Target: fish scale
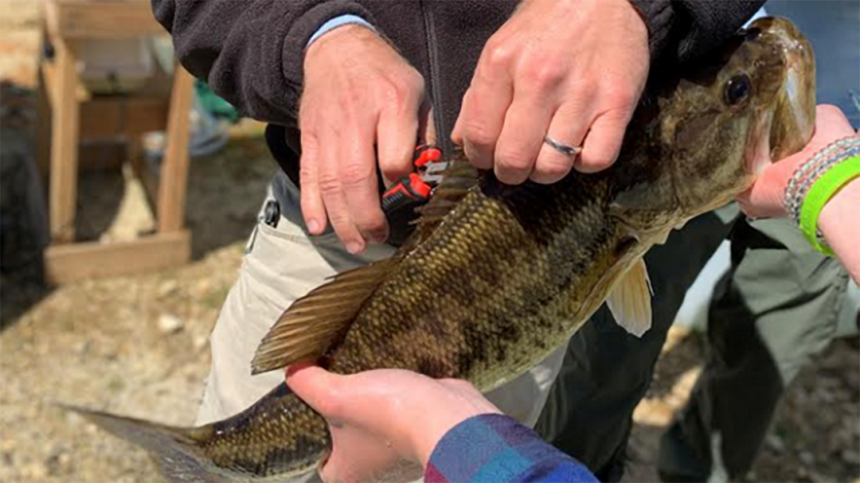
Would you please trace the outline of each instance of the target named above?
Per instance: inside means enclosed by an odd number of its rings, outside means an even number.
[[[301,360],[318,359],[335,373],[350,374],[375,368],[404,368],[431,376],[464,378],[485,392],[524,373],[561,345],[606,301],[616,320],[632,334],[641,335],[650,323],[650,294],[642,257],[652,245],[663,242],[671,229],[704,212],[725,203],[751,185],[757,168],[753,153],[768,152],[777,160],[800,149],[811,138],[815,112],[814,61],[809,43],[787,19],[758,19],[752,27],[759,35],[738,34],[722,51],[678,77],[656,74],[627,131],[616,165],[596,175],[573,173],[549,187],[529,182],[519,186],[504,186],[490,174],[479,176],[461,155],[454,156],[436,193],[424,208],[414,236],[391,258],[342,274],[295,302],[278,320],[262,342],[252,363],[254,373],[278,369]],[[73,408],[110,432],[135,442],[156,455],[167,480],[204,483],[233,483],[279,480],[314,469],[331,448],[331,437],[324,419],[281,384],[245,411],[224,420],[196,428],[175,428],[99,412]],[[749,82],[748,96],[730,99],[725,88]],[[790,77],[803,88],[785,89]]]

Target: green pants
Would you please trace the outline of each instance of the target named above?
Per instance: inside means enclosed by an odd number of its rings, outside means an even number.
[[[783,220],[746,221],[743,217],[727,216],[724,209],[721,217],[712,212],[691,221],[683,230],[673,233],[665,245],[653,248],[645,257],[654,290],[652,328],[641,340],[631,336],[617,326],[604,306],[572,340],[561,371],[536,429],[557,447],[588,465],[602,481],[617,481],[623,473],[624,452],[632,424],[632,412],[650,386],[654,367],[669,329],[689,287],[724,238],[730,236],[733,263],[715,291],[708,313],[708,334],[711,347],[706,366],[684,414],[661,440],[660,473],[683,480],[705,481],[713,471],[725,471],[734,478],[748,471],[764,438],[781,392],[811,356],[823,350],[834,336],[848,278],[837,262],[813,251],[793,225]]]

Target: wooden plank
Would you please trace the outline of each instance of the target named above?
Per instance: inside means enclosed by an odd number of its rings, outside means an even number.
[[[45,263],[46,277],[49,283],[58,284],[89,278],[125,275],[174,267],[186,263],[190,258],[190,234],[187,230],[166,234],[158,234],[130,242],[116,242],[105,244],[94,242],[50,246],[45,252]]]
[[[184,222],[188,170],[189,116],[193,98],[193,77],[177,63],[175,69],[173,90],[171,96],[171,103],[167,133],[167,143],[161,169],[157,210],[158,230],[163,233],[181,230]]]
[[[58,38],[54,43],[56,55],[55,85],[49,87],[54,93],[52,124],[50,193],[49,197],[50,221],[50,232],[52,240],[57,243],[71,242],[74,238],[77,184],[79,119],[78,103],[75,95],[78,83],[73,46]]]
[[[48,102],[52,107],[57,104],[55,89],[57,82],[54,62],[43,61],[39,70],[39,72],[45,85]]]
[[[80,106],[80,141],[99,140],[120,137],[133,137],[149,131],[156,131],[165,129],[169,107],[168,99],[141,97],[95,97]]]
[[[43,188],[48,188],[48,182],[50,169],[51,149],[51,133],[52,111],[51,101],[48,86],[40,68],[38,74],[37,115],[36,156],[37,165],[42,183]]]
[[[48,0],[45,12],[48,28],[53,36],[60,36],[66,39],[118,39],[135,38],[150,35],[165,34],[165,30],[154,18],[149,1],[141,0],[107,1],[101,0]]]

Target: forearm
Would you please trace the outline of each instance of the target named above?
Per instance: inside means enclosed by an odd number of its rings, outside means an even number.
[[[826,204],[819,217],[818,225],[827,242],[855,281],[860,285],[860,179],[856,179],[843,188]]]
[[[326,22],[338,16],[349,14],[357,15],[373,23],[370,14],[354,0],[313,0],[297,1],[275,0],[151,0],[155,18],[172,34],[177,55],[183,66],[196,77],[206,80],[213,90],[232,104],[243,114],[256,119],[286,125],[295,123],[303,78],[304,49],[312,35]]]
[[[630,0],[643,17],[649,30],[649,42],[652,60],[663,60],[671,62],[685,62],[705,54],[719,46],[739,29],[758,10],[764,5],[765,0],[724,0],[714,1],[692,0]]]

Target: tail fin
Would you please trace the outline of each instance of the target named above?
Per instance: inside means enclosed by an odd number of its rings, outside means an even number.
[[[61,408],[79,415],[112,434],[142,447],[154,455],[162,474],[171,482],[196,483],[235,483],[248,480],[233,478],[213,467],[206,456],[201,452],[195,433],[199,429],[191,428],[179,428],[77,407],[62,405]]]
[[[288,479],[314,470],[330,451],[331,441],[327,423],[323,418],[289,390],[285,383],[281,383],[253,405],[230,418],[195,428],[178,428],[76,407],[62,406],[67,410],[78,414],[116,436],[141,446],[154,455],[164,477],[172,482],[191,483],[244,483]]]

